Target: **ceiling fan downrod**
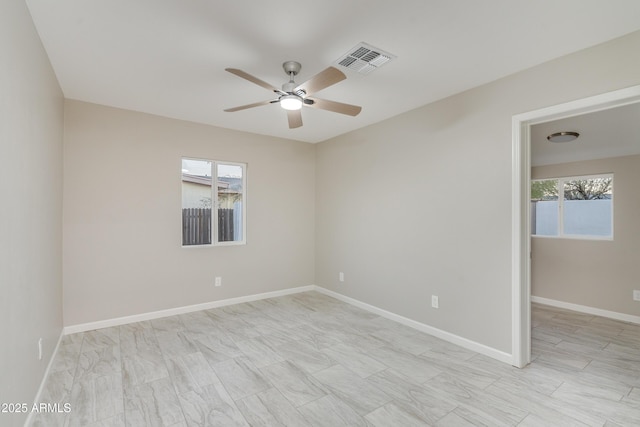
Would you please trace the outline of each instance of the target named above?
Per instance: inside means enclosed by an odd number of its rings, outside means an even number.
[[[282,65],[285,72],[290,78],[289,82],[282,84],[282,91],[288,93],[292,95],[296,86],[294,78],[299,72],[301,68],[301,64],[295,61],[285,61]]]

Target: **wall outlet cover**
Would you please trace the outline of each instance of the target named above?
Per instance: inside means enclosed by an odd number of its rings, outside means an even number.
[[[634,290],[633,293],[633,300],[638,301],[640,301],[640,290]]]

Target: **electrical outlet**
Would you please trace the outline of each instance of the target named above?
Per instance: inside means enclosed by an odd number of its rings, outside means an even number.
[[[439,300],[438,296],[432,294],[431,301],[432,308],[439,308]]]
[[[344,274],[345,273],[341,272],[339,274],[339,280],[340,282],[344,282],[345,281]]]
[[[42,338],[39,338],[38,343],[38,360],[42,360],[43,355],[42,342]]]
[[[633,300],[636,301],[640,301],[640,290],[634,290],[633,293]]]
[[[219,287],[222,286],[222,278],[218,276],[219,277],[215,277],[215,287]]]

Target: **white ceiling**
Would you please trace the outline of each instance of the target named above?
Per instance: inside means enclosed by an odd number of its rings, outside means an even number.
[[[65,96],[74,99],[267,135],[317,143],[549,60],[640,29],[640,0],[385,0],[67,0],[26,0]],[[330,65],[357,44],[364,41],[398,57],[366,77],[347,69],[347,79],[318,93],[318,97],[363,106],[360,116],[352,117],[310,108],[303,109],[304,127],[289,130],[285,112],[275,104],[232,113],[223,112],[224,108],[275,98],[270,92],[224,71],[226,67],[239,68],[278,87],[288,79],[280,66],[286,59],[302,62],[302,71],[296,80],[301,83]]]
[[[531,140],[532,166],[538,166],[621,156],[640,154],[640,102],[629,105],[552,121],[531,126]],[[547,136],[560,131],[574,131],[580,134],[579,138],[573,141],[564,143],[552,143],[547,140]]]

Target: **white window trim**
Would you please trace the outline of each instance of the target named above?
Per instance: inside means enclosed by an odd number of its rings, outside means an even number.
[[[536,182],[553,180],[557,180],[558,184],[558,234],[554,236],[550,235],[543,235],[531,234],[531,237],[542,239],[564,239],[587,240],[591,240],[610,241],[614,240],[614,188],[615,182],[613,173],[600,174],[554,177],[532,179],[531,182]],[[611,235],[607,236],[564,234],[564,181],[596,179],[598,178],[612,178],[611,189]]]
[[[247,227],[247,178],[248,164],[246,163],[210,159],[194,157],[181,156],[181,159],[200,161],[206,161],[211,163],[211,175],[212,179],[211,192],[212,207],[211,226],[211,243],[207,244],[181,245],[182,248],[203,248],[223,246],[233,246],[246,245]],[[217,191],[218,178],[217,177],[217,164],[236,166],[241,166],[243,171],[242,182],[243,189],[242,196],[242,240],[236,241],[228,241],[218,242],[218,226],[217,215],[212,214],[217,211],[219,205]],[[182,231],[180,239],[182,240]]]
[[[233,162],[216,160],[212,160],[212,209],[215,209],[216,213],[219,206],[217,191],[217,165],[221,164],[234,166],[238,166],[242,168],[242,240],[236,241],[225,241],[221,242],[217,241],[218,231],[218,222],[212,215],[212,232],[215,236],[212,236],[212,246],[229,246],[246,245],[246,224],[247,212],[246,208],[247,192],[247,171],[248,167],[247,163]]]

